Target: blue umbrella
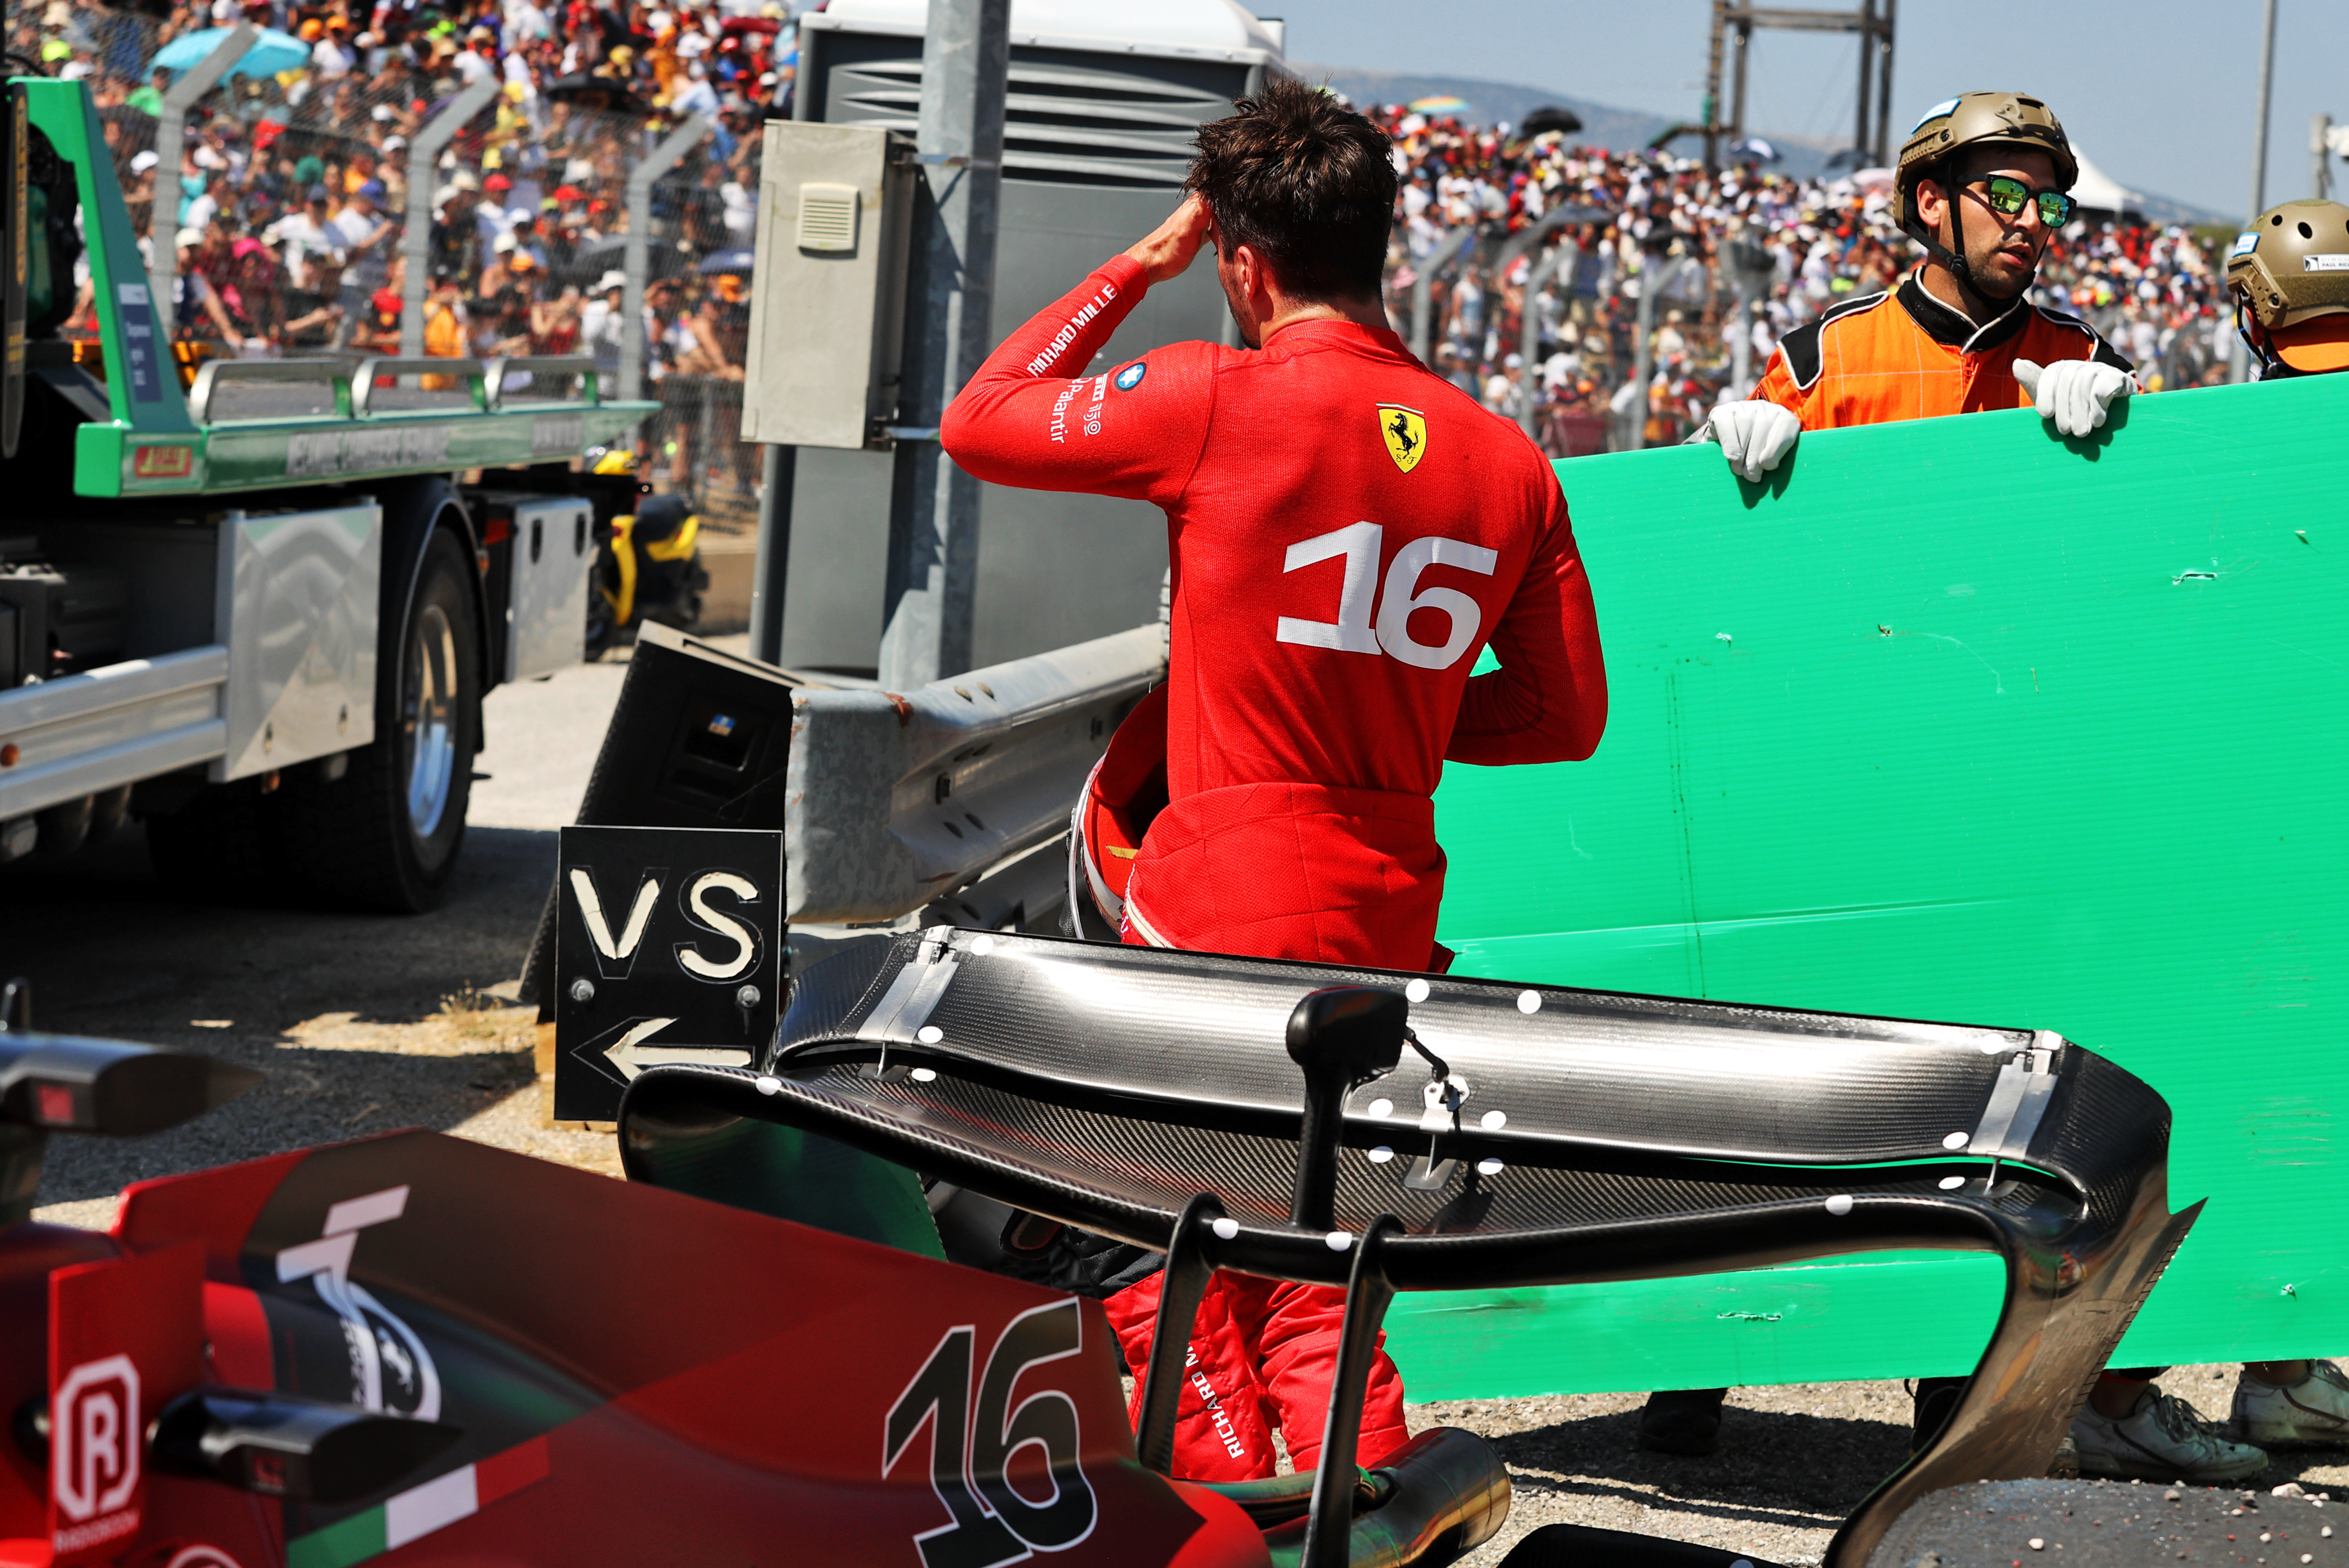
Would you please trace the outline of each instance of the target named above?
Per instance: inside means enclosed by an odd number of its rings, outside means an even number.
[[[263,29],[243,57],[230,68],[229,75],[260,78],[305,67],[311,59],[311,47],[292,35],[274,29]],[[147,67],[150,75],[159,67],[182,74],[202,61],[229,35],[230,28],[216,27],[181,36],[160,50]]]

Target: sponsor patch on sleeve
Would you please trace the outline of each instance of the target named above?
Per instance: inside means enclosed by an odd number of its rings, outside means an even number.
[[[1137,361],[1118,371],[1114,378],[1114,386],[1121,390],[1132,390],[1142,383],[1147,372],[1146,362]]]

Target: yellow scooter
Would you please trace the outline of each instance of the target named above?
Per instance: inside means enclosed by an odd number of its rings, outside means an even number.
[[[622,632],[648,619],[686,630],[698,623],[709,578],[697,553],[700,520],[681,494],[644,495],[631,483],[635,510],[612,515],[596,555],[586,637],[587,656],[594,659],[616,641]],[[615,449],[601,454],[590,467],[595,475],[633,479],[636,470],[634,453]]]

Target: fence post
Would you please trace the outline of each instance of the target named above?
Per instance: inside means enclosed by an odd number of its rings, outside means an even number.
[[[1476,236],[1474,224],[1452,228],[1418,267],[1413,290],[1412,351],[1423,363],[1428,362],[1431,345],[1431,291],[1433,276]]]
[[[486,77],[462,90],[440,114],[420,128],[409,147],[407,205],[400,251],[405,262],[400,355],[411,358],[423,354],[423,306],[429,286],[428,271],[432,197],[438,182],[437,161],[450,141],[498,95],[502,86],[502,78]]]
[[[633,400],[642,397],[647,347],[643,321],[643,304],[649,266],[651,186],[705,137],[710,126],[705,116],[689,114],[630,172],[626,188],[628,227],[626,234],[624,254],[623,336],[619,373],[621,398]]]
[[[150,253],[149,270],[153,311],[166,325],[162,336],[168,342],[177,327],[173,296],[181,173],[186,112],[250,49],[259,34],[251,23],[240,22],[214,48],[166,91],[155,134],[157,157],[150,227]]]
[[[878,665],[880,680],[891,690],[905,691],[970,668],[981,501],[978,481],[948,460],[936,438],[947,406],[993,348],[990,323],[999,222],[1008,67],[1009,0],[929,0],[923,50],[916,159],[921,173],[918,258],[910,271],[906,348],[891,500],[888,572]]]
[[[1626,442],[1629,450],[1643,450],[1646,443],[1646,424],[1649,413],[1649,392],[1653,372],[1652,337],[1658,300],[1676,283],[1693,259],[1683,255],[1663,265],[1645,267],[1640,274],[1641,288],[1637,308],[1633,376],[1636,390],[1628,412],[1631,427]]]
[[[1520,428],[1530,437],[1536,436],[1536,357],[1538,346],[1539,329],[1536,300],[1538,289],[1563,268],[1571,286],[1582,254],[1578,244],[1570,240],[1548,252],[1530,271],[1522,293],[1520,368]],[[1563,324],[1567,306],[1561,303],[1561,320]]]

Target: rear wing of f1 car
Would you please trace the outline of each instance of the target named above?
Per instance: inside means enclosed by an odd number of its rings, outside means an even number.
[[[1364,1363],[1392,1293],[1654,1278],[1894,1248],[1976,1248],[2004,1260],[2006,1297],[1968,1390],[1940,1434],[1857,1507],[1831,1545],[1828,1564],[1857,1568],[1899,1513],[1926,1493],[1961,1481],[2042,1474],[2085,1391],[2199,1210],[2170,1211],[2166,1181],[2169,1107],[2147,1085],[2054,1033],[1837,1015],[1092,944],[938,928],[845,950],[800,975],[772,1049],[754,1068],[657,1066],[636,1078],[624,1105],[621,1144],[632,1177],[680,1183],[724,1164],[763,1121],[822,1137],[1066,1223],[1170,1254],[1170,1313],[1216,1268],[1349,1286],[1348,1356],[1334,1387],[1325,1470],[1347,1470]],[[1164,1465],[1173,1372],[1153,1356],[1141,1451]],[[1317,1538],[1342,1541],[1347,1492],[1331,1483],[1316,1499]]]

